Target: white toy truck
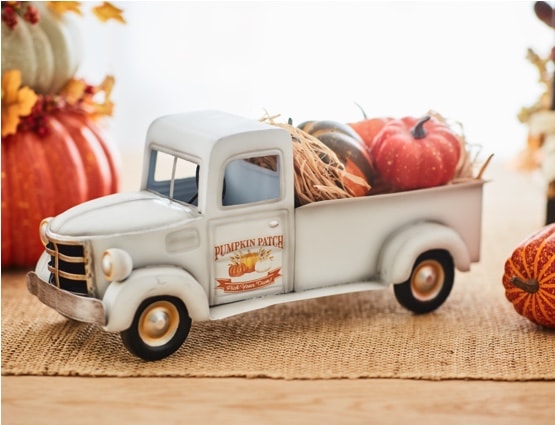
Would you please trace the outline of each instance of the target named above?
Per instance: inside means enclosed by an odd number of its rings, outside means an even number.
[[[158,360],[175,352],[187,338],[192,322],[218,319],[279,303],[380,288],[393,284],[395,296],[402,305],[417,314],[432,311],[443,303],[452,289],[455,268],[467,272],[480,255],[483,180],[479,179],[427,189],[319,202],[295,208],[292,142],[288,130],[214,110],[164,116],[152,122],[147,134],[141,191],[130,193],[119,193],[83,203],[41,223],[40,236],[46,248],[34,271],[27,274],[28,289],[44,303],[70,319],[97,324],[108,332],[120,332],[126,349],[145,360]],[[256,165],[256,158],[273,157],[277,163],[276,171]]]

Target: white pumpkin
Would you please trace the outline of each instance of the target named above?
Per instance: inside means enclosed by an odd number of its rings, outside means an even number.
[[[19,69],[22,74],[22,84],[28,86],[38,93],[43,94],[58,93],[75,74],[81,62],[82,50],[80,35],[77,26],[67,14],[59,15],[49,10],[46,2],[32,2],[33,6],[39,11],[39,22],[33,25],[20,17],[15,28],[11,29],[2,21],[1,60],[2,75],[6,70]]]
[[[264,273],[270,270],[272,263],[270,260],[260,260],[256,262],[255,267],[255,271],[259,273]]]

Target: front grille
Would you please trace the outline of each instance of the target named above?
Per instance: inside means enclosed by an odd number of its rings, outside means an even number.
[[[47,266],[50,272],[50,283],[60,288],[79,295],[92,295],[90,283],[89,263],[87,252],[84,245],[77,243],[61,243],[50,241],[46,246],[46,250],[50,256],[50,261]]]

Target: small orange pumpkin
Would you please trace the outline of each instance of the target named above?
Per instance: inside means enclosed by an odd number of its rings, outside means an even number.
[[[551,224],[539,230],[518,245],[510,257],[506,260],[503,278],[506,298],[511,302],[518,313],[535,323],[546,327],[555,328],[555,224]]]
[[[30,129],[19,129],[16,133],[2,138],[1,148],[2,158],[2,203],[1,207],[2,219],[2,266],[28,266],[35,263],[43,250],[38,231],[40,222],[43,218],[56,215],[69,208],[90,199],[116,192],[119,184],[119,166],[115,152],[104,138],[95,124],[85,114],[73,111],[59,110],[48,116],[48,132],[40,135]]]
[[[240,262],[238,263],[234,263],[229,265],[228,272],[229,276],[232,277],[239,277],[245,274],[246,272],[246,266],[244,263]]]

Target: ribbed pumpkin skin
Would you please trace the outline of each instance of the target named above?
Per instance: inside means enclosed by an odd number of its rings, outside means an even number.
[[[368,150],[370,149],[373,142],[378,133],[380,132],[387,123],[393,120],[393,118],[383,117],[384,118],[378,117],[374,118],[369,118],[358,122],[350,123],[349,124],[357,133],[361,138]]]
[[[33,2],[40,15],[40,20],[35,24],[30,24],[23,19],[19,19],[16,28],[10,29],[2,21],[2,74],[7,70],[20,69],[22,76],[22,86],[28,86],[40,94],[58,93],[75,74],[81,62],[82,48],[79,30],[69,17],[64,15],[58,16],[49,10],[45,2]]]
[[[102,136],[95,124],[82,114],[74,112],[55,112],[49,118],[50,131],[46,136],[40,137],[32,131],[19,131],[15,134],[2,139],[1,147],[2,157],[2,266],[25,266],[34,265],[43,250],[38,231],[40,222],[43,218],[56,215],[73,206],[88,200],[116,192],[119,184],[119,165],[115,153]]]
[[[555,328],[555,223],[541,229],[522,242],[514,251],[511,256],[506,262],[503,278],[503,283],[507,299],[511,302],[518,313],[535,323],[546,327]],[[538,287],[537,291],[531,293],[514,285],[515,277],[525,282],[531,280],[537,281]]]

